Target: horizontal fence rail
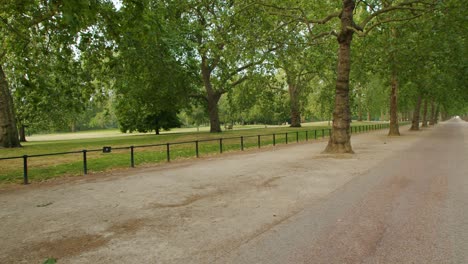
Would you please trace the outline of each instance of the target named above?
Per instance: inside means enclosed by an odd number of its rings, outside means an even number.
[[[141,145],[122,147],[104,147],[100,149],[94,149],[75,151],[51,153],[28,155],[0,158],[0,160],[7,160],[22,159],[23,163],[23,184],[29,184],[28,161],[32,158],[51,156],[75,154],[82,154],[83,175],[88,174],[88,153],[99,152],[110,153],[114,150],[129,150],[130,159],[129,162],[131,168],[135,168],[135,153],[137,148],[139,149],[153,147],[158,147],[165,148],[165,156],[167,162],[171,162],[171,146],[190,144],[194,146],[194,156],[199,159],[201,150],[200,143],[211,142],[219,143],[219,153],[222,154],[226,146],[225,142],[229,140],[238,140],[240,152],[249,147],[254,147],[261,148],[262,146],[271,145],[275,146],[282,142],[288,144],[294,141],[297,143],[301,141],[301,135],[303,139],[302,141],[316,140],[322,138],[329,137],[332,133],[332,129],[317,129],[313,130],[292,131],[281,133],[263,134],[244,136],[215,138],[190,141],[173,142],[165,143]],[[383,123],[361,126],[356,126],[350,127],[350,133],[353,134],[389,128],[389,123]],[[262,137],[264,140],[267,136],[271,143],[262,145]]]

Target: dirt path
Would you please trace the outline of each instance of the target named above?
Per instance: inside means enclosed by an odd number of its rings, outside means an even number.
[[[452,199],[447,190],[451,188],[447,177],[452,174],[437,174],[411,179],[408,174],[391,174],[392,170],[400,167],[398,160],[409,155],[417,155],[418,146],[438,149],[446,132],[459,145],[447,147],[437,161],[431,156],[430,163],[415,164],[421,169],[442,163],[441,169],[451,171],[453,166],[464,165],[461,172],[467,172],[466,165],[457,163],[461,159],[448,154],[457,146],[455,155],[466,155],[467,123],[446,123],[437,128],[415,133],[406,132],[401,138],[387,138],[384,131],[353,136],[353,147],[358,154],[337,156],[320,155],[326,142],[282,147],[263,152],[218,157],[197,161],[182,162],[120,175],[82,180],[64,184],[47,185],[0,193],[0,263],[41,263],[48,257],[58,258],[59,263],[296,263],[319,263],[314,260],[330,258],[351,263],[365,261],[372,263],[395,259],[379,249],[385,245],[406,248],[412,245],[396,243],[386,232],[387,228],[400,225],[398,216],[422,210],[421,217],[410,220],[405,228],[393,234],[396,238],[414,230],[430,231],[439,225],[444,212],[453,216],[446,225],[457,224],[465,213],[453,211],[448,206],[436,217],[439,208],[449,200],[458,205],[465,201],[458,196]],[[420,208],[417,202],[412,203],[410,190],[422,194],[418,201],[430,199],[434,201]],[[420,239],[428,245],[439,233],[421,234]],[[458,249],[448,242],[443,247],[459,253],[466,249],[461,243]],[[455,192],[467,192],[461,185],[467,183],[460,176]],[[369,208],[377,216],[367,221],[366,213]],[[448,240],[464,241],[464,237],[447,237]],[[386,169],[385,173],[378,174],[383,165]],[[302,239],[301,234],[309,234],[308,239]],[[400,204],[396,211],[392,209],[395,204]],[[438,144],[423,144],[435,140]],[[303,259],[294,259],[295,253]],[[341,200],[350,193],[349,199]]]

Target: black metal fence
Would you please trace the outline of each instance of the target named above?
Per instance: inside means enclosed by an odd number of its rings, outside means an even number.
[[[315,130],[305,130],[279,133],[252,135],[248,136],[216,138],[191,141],[142,145],[123,147],[115,147],[115,148],[107,146],[100,149],[95,149],[75,151],[52,153],[19,156],[0,158],[0,161],[3,160],[23,159],[23,184],[29,184],[28,165],[28,160],[32,158],[51,156],[74,154],[82,154],[83,170],[84,175],[88,174],[88,164],[87,157],[88,153],[99,152],[109,153],[113,150],[129,150],[129,164],[133,169],[135,166],[135,151],[137,148],[160,147],[165,147],[166,157],[167,162],[171,162],[171,146],[186,144],[193,144],[195,157],[200,158],[200,151],[199,144],[203,142],[218,142],[219,146],[219,153],[223,153],[223,141],[230,140],[239,140],[241,152],[246,148],[245,140],[251,138],[256,138],[257,147],[261,149],[262,137],[271,137],[273,146],[278,144],[277,136],[284,136],[284,143],[288,144],[292,139],[299,143],[300,140],[299,133],[305,133],[305,141],[312,139],[324,138],[331,135],[331,129],[317,129]],[[384,123],[386,124],[376,124],[360,126],[354,126],[350,128],[350,133],[359,133],[388,128],[390,124]],[[292,133],[294,138],[288,138]]]

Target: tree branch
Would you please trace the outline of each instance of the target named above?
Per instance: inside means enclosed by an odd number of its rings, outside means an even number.
[[[6,18],[0,16],[0,20],[8,29],[10,31],[14,33],[19,37],[24,39],[28,39],[26,35],[25,35],[16,28],[11,25],[10,24]]]
[[[240,84],[249,78],[247,76],[243,76],[243,77],[239,79],[232,83],[231,84],[232,87],[234,87]]]
[[[354,28],[348,28],[354,31],[356,33],[361,37],[367,36],[372,30],[379,26],[383,24],[395,22],[402,22],[412,20],[422,16],[424,14],[419,14],[411,17],[398,19],[388,19],[382,20],[378,22],[371,25],[366,31],[362,32]]]
[[[333,30],[329,32],[323,32],[319,34],[315,35],[310,34],[312,35],[310,39],[308,40],[313,41],[323,37],[329,36],[333,36],[337,37],[339,35]]]
[[[326,24],[326,23],[334,18],[338,18],[341,14],[341,11],[337,12],[331,13],[330,14],[325,17],[326,18],[316,20],[312,19],[309,19],[305,18],[304,22],[310,24]],[[306,15],[304,14],[303,14],[304,16]]]
[[[301,8],[293,7],[282,7],[268,4],[260,3],[259,5],[270,8],[282,11],[295,11],[301,13],[302,19],[299,18],[291,15],[288,15],[284,13],[275,13],[276,15],[280,15],[286,17],[294,18],[299,21],[301,21],[308,24],[324,24],[331,20],[340,16],[341,12],[341,11],[334,12],[329,14],[325,17],[321,19],[308,19],[305,13]]]
[[[423,4],[431,6],[434,4],[427,3],[423,0],[413,0],[411,1],[406,1],[393,6],[389,6],[379,10],[373,13],[366,18],[360,25],[360,27],[364,29],[370,21],[374,19],[374,18],[383,14],[386,13],[397,10],[405,10],[423,12],[427,10],[422,8],[413,7],[414,4]]]
[[[265,52],[265,53],[263,57],[256,61],[251,62],[240,67],[229,73],[227,80],[231,79],[233,77],[240,72],[253,66],[261,63],[266,60],[265,55],[269,53],[278,49],[278,47],[274,47],[269,49]]]

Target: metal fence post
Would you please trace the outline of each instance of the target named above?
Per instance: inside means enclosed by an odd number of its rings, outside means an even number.
[[[296,131],[296,143],[300,142],[299,141],[299,133],[300,132]]]
[[[306,129],[306,141],[308,141],[308,131]]]
[[[261,146],[261,138],[260,137],[262,136],[258,135],[258,141],[257,139],[258,144],[258,148],[262,147]]]
[[[130,152],[131,156],[131,167],[133,168],[135,167],[134,158],[134,146],[132,146],[130,147],[131,153]]]
[[[326,137],[325,136],[325,132],[324,131],[326,130],[322,129],[322,138]]]
[[[166,150],[167,162],[170,162],[170,143],[167,143],[166,146]]]
[[[277,145],[276,144],[276,138],[274,133],[273,135],[273,146]]]
[[[195,141],[195,145],[196,157],[199,158],[199,141],[197,141],[199,140]]]
[[[87,162],[87,150],[82,150],[83,154],[83,164],[84,174],[86,175],[88,173]]]
[[[28,175],[28,168],[27,161],[28,157],[29,156],[25,155],[23,157],[23,173],[24,183],[25,185],[29,184]]]
[[[317,139],[317,130],[314,130],[314,139]]]
[[[243,138],[244,140],[243,136],[240,137],[241,141],[241,151],[245,150],[244,149],[244,142]]]
[[[285,141],[287,145],[288,143],[288,134],[286,131],[285,136]]]

